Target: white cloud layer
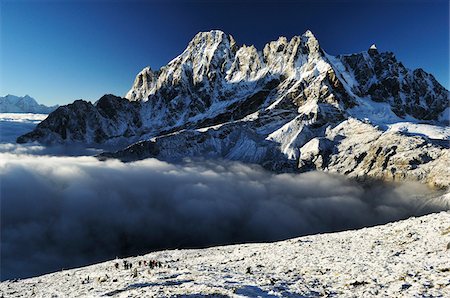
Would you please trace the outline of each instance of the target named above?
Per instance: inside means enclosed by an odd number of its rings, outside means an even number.
[[[126,255],[136,254],[164,248],[195,247],[250,241],[270,241],[314,233],[361,227],[449,208],[448,198],[429,199],[436,195],[425,187],[416,183],[393,184],[376,183],[363,185],[343,177],[317,172],[301,174],[274,174],[259,167],[234,162],[216,161],[190,161],[176,165],[152,159],[126,164],[113,160],[101,162],[92,157],[60,157],[45,155],[29,155],[36,152],[44,154],[46,149],[2,144],[0,149],[1,211],[1,279],[24,277]],[[15,146],[8,149],[4,146]]]

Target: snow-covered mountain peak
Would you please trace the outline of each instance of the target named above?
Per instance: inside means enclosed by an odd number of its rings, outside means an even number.
[[[293,49],[297,49],[300,45],[303,47],[298,49],[301,49],[304,54],[316,52],[320,49],[319,43],[317,39],[313,33],[309,30],[304,33],[305,34],[293,36],[290,40],[283,36],[279,37],[275,42],[276,46],[277,45],[281,47],[276,49],[278,52],[282,51],[282,46],[285,45]],[[270,44],[273,42],[269,43]]]
[[[368,55],[371,56],[376,56],[380,53],[379,52],[375,44],[372,44],[367,51]],[[393,53],[392,54],[393,56]],[[394,58],[395,60],[395,57]]]
[[[157,78],[158,72],[153,72],[150,67],[146,67],[140,72],[139,72],[135,79],[132,89],[127,93],[125,97],[132,101],[141,99],[145,100],[150,92],[156,85]]]
[[[308,47],[310,51],[311,52],[315,52],[319,51],[320,48],[319,43],[317,39],[313,33],[309,30],[307,30],[302,36],[302,38],[305,43]]]
[[[231,45],[235,43],[234,38],[230,35],[220,30],[210,30],[212,31],[201,32],[197,33],[194,37],[190,42],[188,46],[188,48],[192,46],[195,46],[201,44],[217,45],[223,42]]]
[[[0,112],[5,113],[34,113],[47,114],[51,112],[57,108],[57,106],[48,107],[43,105],[39,104],[35,99],[28,95],[21,97],[9,94],[3,97],[0,97]]]
[[[32,102],[36,102],[36,100],[28,95],[20,96],[16,96],[11,94],[7,94],[4,98],[5,98],[11,101],[26,101],[31,103]]]
[[[248,46],[243,44],[237,51],[235,55],[234,60],[231,65],[227,72],[226,80],[232,83],[243,81],[254,81],[261,77],[264,73],[264,69],[265,65],[260,53],[253,45]]]
[[[201,32],[197,33],[194,37],[189,43],[187,47],[182,54],[175,59],[170,62],[169,65],[173,62],[176,64],[177,61],[181,60],[184,62],[197,58],[200,58],[200,60],[194,60],[199,63],[202,60],[206,60],[206,62],[210,62],[217,56],[218,59],[225,58],[232,58],[235,48],[236,43],[233,37],[219,30],[212,30],[207,32]]]
[[[23,98],[23,100],[26,100],[32,102],[37,102],[36,100],[27,94],[21,98]]]
[[[315,36],[311,30],[307,30],[303,35],[308,37],[312,37],[315,38]]]
[[[80,104],[67,106],[41,123],[35,131],[19,138],[20,142],[39,140],[43,142],[65,142],[70,141],[109,145],[137,143],[119,152],[105,156],[131,160],[153,157],[177,161],[188,156],[217,157],[261,164],[268,168],[281,171],[319,169],[344,173],[348,175],[377,177],[384,179],[404,179],[408,177],[439,186],[448,186],[447,175],[442,166],[448,158],[447,149],[441,147],[444,140],[432,141],[382,132],[395,123],[405,121],[416,123],[425,121],[432,125],[442,120],[449,103],[449,93],[429,74],[420,69],[409,70],[390,52],[379,52],[373,48],[360,53],[337,56],[329,55],[321,48],[317,39],[310,31],[290,39],[281,37],[266,44],[262,51],[247,45],[237,46],[233,38],[220,30],[197,33],[181,54],[157,71],[145,68],[138,74],[126,100],[111,97],[100,101],[97,105]],[[344,122],[353,128],[338,135],[326,134]],[[360,131],[364,131],[368,143],[354,142],[361,139]]]
[[[163,96],[172,96],[167,94],[169,88],[174,88],[181,89],[187,92],[193,92],[187,90],[193,87],[200,89],[203,88],[209,92],[214,92],[216,83],[221,81],[225,76],[233,61],[237,50],[236,43],[231,35],[226,34],[219,30],[213,30],[208,32],[201,32],[195,35],[183,52],[158,71],[154,72],[146,68],[139,73],[131,90],[127,93],[126,98],[130,100],[139,100],[146,101],[150,95],[160,94]]]
[[[243,45],[239,47],[233,37],[219,30],[213,30],[206,32],[201,32],[195,35],[183,52],[158,71],[154,72],[147,68],[143,69],[137,76],[134,84],[126,96],[129,100],[147,100],[148,96],[158,93],[160,89],[164,89],[168,86],[180,86],[183,90],[195,86],[199,88],[206,88],[209,92],[216,93],[215,88],[223,89],[224,85],[256,81],[268,75],[283,75],[287,77],[293,76],[295,71],[307,62],[324,56],[318,42],[310,30],[300,36],[295,36],[289,40],[285,37],[281,37],[265,45],[262,51],[258,51],[253,45]]]

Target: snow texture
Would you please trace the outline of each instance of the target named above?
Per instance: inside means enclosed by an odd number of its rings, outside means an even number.
[[[235,245],[202,249],[160,251],[141,256],[119,259],[81,268],[66,270],[30,279],[7,281],[0,283],[0,292],[5,297],[323,297],[450,297],[450,264],[449,260],[450,240],[450,213],[442,212],[389,224],[353,231],[309,236],[271,243]],[[133,265],[131,269],[124,269],[124,260]],[[158,265],[153,268],[149,265],[152,260]]]

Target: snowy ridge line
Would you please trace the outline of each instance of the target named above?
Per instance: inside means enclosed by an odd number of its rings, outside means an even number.
[[[374,46],[361,53],[334,56],[327,54],[311,31],[289,39],[282,37],[266,44],[261,52],[252,46],[238,46],[233,37],[218,30],[198,33],[179,56],[157,71],[146,66],[137,76],[126,98],[106,94],[94,104],[80,100],[59,108],[38,125],[35,130],[17,138],[18,143],[39,142],[45,144],[71,144],[110,149],[99,158],[114,158],[130,161],[152,157],[172,162],[199,157],[228,159],[257,164],[276,172],[301,172],[315,170],[334,172],[363,179],[402,180],[420,181],[433,187],[446,188],[450,185],[450,173],[446,166],[450,161],[448,120],[449,92],[430,75],[421,69],[409,70],[390,52],[379,52]]]
[[[314,296],[349,297],[385,296],[394,297],[446,297],[450,295],[450,265],[448,256],[450,249],[450,212],[443,212],[358,230],[307,236],[278,242],[233,245],[199,249],[158,251],[142,256],[114,260],[81,268],[66,270],[33,278],[0,283],[0,293],[6,297],[108,297],[172,297],[176,296],[215,297],[310,297]],[[124,269],[125,261],[133,266]]]

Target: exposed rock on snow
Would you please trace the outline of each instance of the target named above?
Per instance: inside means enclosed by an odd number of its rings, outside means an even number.
[[[268,169],[278,171],[303,171],[316,169],[344,174],[361,179],[371,178],[387,180],[415,180],[440,188],[447,188],[450,182],[450,174],[448,167],[450,163],[449,150],[420,136],[409,136],[390,131],[384,132],[369,124],[351,118],[334,127],[329,126],[326,130],[306,128],[294,130],[302,134],[293,136],[285,129],[284,134],[289,136],[289,140],[281,139],[279,144],[275,138],[269,141],[255,131],[268,128],[259,126],[263,120],[258,117],[258,121],[238,122],[229,123],[202,131],[189,130],[156,137],[147,141],[142,141],[114,153],[102,153],[101,158],[118,158],[124,161],[132,161],[150,157],[177,162],[187,157],[222,158],[260,164]],[[298,147],[297,151],[281,152],[279,146],[283,148],[293,143],[292,150]],[[274,125],[270,122],[266,125]]]
[[[448,149],[444,149],[439,145],[433,145],[428,139],[418,136],[408,136],[389,131],[383,132],[368,124],[362,123],[353,118],[343,122],[334,128],[327,131],[326,136],[334,141],[333,152],[325,156],[327,163],[324,169],[332,172],[336,172],[359,178],[370,177],[386,180],[418,180],[433,186],[442,187],[448,187],[450,180],[450,172],[448,168],[450,162]]]
[[[450,93],[430,75],[421,70],[408,70],[389,52],[381,53],[371,47],[367,52],[348,55],[332,56],[324,52],[315,36],[309,31],[290,40],[283,37],[269,43],[260,52],[253,46],[238,46],[233,37],[217,30],[197,34],[182,54],[157,71],[146,68],[138,74],[132,88],[124,99],[108,95],[103,97],[94,105],[81,101],[60,108],[53,113],[32,132],[18,138],[18,142],[68,143],[73,142],[124,149],[114,153],[105,153],[103,157],[116,157],[127,160],[155,157],[172,161],[188,157],[218,157],[260,164],[275,171],[299,171],[318,169],[337,172],[359,177],[367,176],[386,179],[414,179],[440,187],[448,187],[448,135],[446,126]],[[415,125],[407,130],[394,129],[403,122]]]
[[[156,85],[157,74],[152,71],[150,67],[146,67],[137,75],[135,81],[131,90],[127,93],[126,98],[132,101],[147,98],[151,91]]]
[[[34,278],[0,283],[0,294],[6,297],[105,297],[173,297],[177,295],[227,297],[316,297],[320,296],[353,297],[450,297],[450,269],[448,248],[450,241],[450,213],[444,212],[360,230],[309,236],[273,243],[236,245],[201,249],[160,251],[137,257],[110,261],[86,267],[58,272]],[[124,269],[124,260],[133,266],[129,269]]]

